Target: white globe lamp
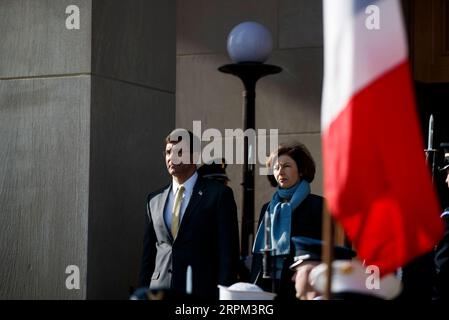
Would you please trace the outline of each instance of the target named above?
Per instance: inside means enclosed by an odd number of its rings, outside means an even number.
[[[229,34],[227,40],[227,50],[230,57],[234,63],[253,62],[262,63],[267,60],[272,51],[273,45],[271,33],[267,28],[258,22],[249,21],[238,24],[234,27]]]

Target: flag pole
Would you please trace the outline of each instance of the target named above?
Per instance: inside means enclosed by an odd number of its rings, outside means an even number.
[[[323,237],[324,245],[322,255],[322,261],[327,264],[326,277],[326,282],[325,289],[322,297],[326,300],[330,300],[332,297],[331,293],[332,273],[333,250],[332,249],[334,245],[334,226],[331,215],[328,208],[327,202],[325,199],[323,209]]]

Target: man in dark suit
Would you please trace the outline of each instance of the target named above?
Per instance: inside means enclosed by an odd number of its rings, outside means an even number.
[[[227,286],[236,282],[239,256],[239,242],[236,204],[231,189],[216,181],[199,177],[196,170],[194,146],[199,144],[199,140],[190,132],[183,129],[176,129],[166,139],[165,160],[168,171],[172,178],[172,183],[164,188],[149,195],[147,201],[147,212],[143,254],[140,275],[140,286],[148,286],[152,289],[167,289],[177,292],[186,292],[187,270],[191,266],[191,292],[193,296],[201,298],[218,298],[218,284]]]

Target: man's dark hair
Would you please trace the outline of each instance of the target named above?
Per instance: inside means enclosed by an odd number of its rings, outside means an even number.
[[[308,149],[303,144],[299,143],[293,143],[288,145],[280,145],[276,151],[272,153],[268,159],[267,164],[268,167],[272,167],[273,163],[276,159],[282,155],[287,155],[291,157],[295,162],[297,166],[300,177],[310,183],[314,180],[316,169],[315,163]],[[270,183],[274,182],[269,178]]]
[[[196,151],[200,152],[201,150],[201,143],[200,139],[196,136],[189,130],[187,130],[182,128],[178,128],[174,130],[165,138],[165,144],[171,143],[174,144],[178,143],[183,140],[183,136],[184,138],[188,136],[189,140],[189,150],[190,154],[193,154],[195,146],[194,143],[196,143],[196,146],[200,149]]]

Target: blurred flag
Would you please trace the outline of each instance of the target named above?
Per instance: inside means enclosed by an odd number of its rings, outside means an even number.
[[[324,190],[331,213],[341,224],[354,245],[360,258],[380,268],[381,274],[386,274],[405,264],[419,255],[431,250],[442,235],[443,227],[439,217],[439,206],[425,161],[424,149],[414,102],[414,98],[408,62],[406,40],[399,1],[392,0],[368,1],[364,0],[324,0],[324,51],[325,61],[322,106],[322,128],[324,179]]]

